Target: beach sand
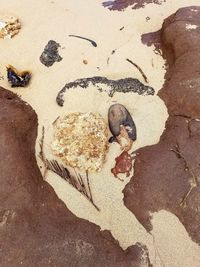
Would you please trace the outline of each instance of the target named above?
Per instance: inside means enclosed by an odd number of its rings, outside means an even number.
[[[168,1],[161,5],[149,4],[145,8],[134,10],[127,8],[124,12],[110,11],[102,6],[101,1],[88,0],[84,1],[63,0],[57,1],[9,0],[1,3],[1,13],[6,14],[13,14],[21,20],[22,28],[17,36],[10,40],[1,40],[1,67],[0,71],[5,79],[0,81],[0,85],[16,93],[31,105],[38,115],[39,126],[36,147],[36,156],[38,160],[38,165],[43,166],[38,156],[40,149],[39,145],[43,125],[45,130],[44,141],[44,153],[49,158],[53,158],[50,147],[53,137],[53,122],[58,116],[62,116],[72,112],[99,112],[107,121],[107,112],[110,105],[116,102],[123,104],[131,112],[137,128],[137,139],[132,148],[133,151],[139,148],[157,143],[164,129],[166,120],[168,116],[167,109],[164,103],[156,94],[164,83],[165,67],[163,58],[154,52],[154,48],[143,45],[141,41],[141,34],[160,29],[164,19],[181,7],[200,4],[200,0],[176,1]],[[90,184],[95,204],[101,209],[99,213],[88,200],[58,176],[49,171],[45,178],[49,184],[51,184],[58,196],[77,217],[83,218],[100,226],[102,230],[110,230],[114,238],[119,241],[120,245],[123,249],[138,242],[147,246],[153,266],[186,267],[198,267],[200,260],[200,247],[190,239],[185,229],[176,216],[164,210],[152,215],[153,233],[147,233],[145,229],[136,218],[124,205],[122,191],[131,178],[125,178],[124,182],[120,181],[113,176],[110,171],[114,164],[115,157],[120,154],[120,146],[113,142],[110,146],[103,169],[99,174],[90,174]],[[65,84],[76,79],[97,76],[104,76],[110,79],[119,79],[129,77],[136,78],[144,83],[141,73],[125,59],[130,59],[141,67],[148,79],[149,83],[155,90],[155,96],[140,96],[136,93],[116,93],[111,99],[106,92],[99,92],[91,86],[86,89],[78,88],[69,90],[65,96],[65,102],[63,107],[59,107],[55,100],[58,92],[62,89]],[[21,70],[30,70],[32,74],[31,84],[26,88],[11,88],[7,81],[6,66],[10,64]],[[39,58],[45,46],[49,40],[54,40],[61,45],[59,52],[63,59],[48,68],[41,64]],[[96,41],[97,48],[84,40],[68,37],[69,34],[81,35]],[[84,64],[82,60],[87,60],[88,64]],[[110,53],[116,49],[114,55]],[[109,56],[109,64],[106,63]],[[125,28],[120,31],[121,26]],[[150,20],[145,19],[150,16]]]

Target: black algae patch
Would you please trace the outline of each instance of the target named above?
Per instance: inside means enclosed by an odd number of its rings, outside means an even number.
[[[11,87],[24,87],[28,85],[30,81],[31,77],[31,73],[28,71],[19,72],[19,71],[14,68],[14,67],[10,65],[10,66],[7,67],[7,76],[8,80],[11,85]]]
[[[111,80],[106,78],[106,77],[97,76],[95,77],[79,79],[78,79],[73,82],[67,83],[59,92],[57,96],[56,101],[59,106],[63,106],[64,104],[64,95],[68,89],[77,88],[77,87],[86,88],[91,84],[98,90],[102,92],[106,91],[111,98],[116,92],[121,92],[126,93],[130,92],[137,93],[140,95],[154,95],[155,91],[152,87],[148,86],[147,86],[142,83],[137,79],[131,78],[127,78],[116,80]],[[109,88],[105,90],[105,85]]]
[[[55,62],[58,62],[62,60],[62,58],[58,53],[58,49],[60,46],[60,44],[55,42],[54,40],[50,40],[46,46],[45,47],[43,52],[40,57],[40,59],[41,63],[48,67],[52,66]]]

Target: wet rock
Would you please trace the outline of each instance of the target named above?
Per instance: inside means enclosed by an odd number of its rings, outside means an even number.
[[[200,146],[200,107],[199,103],[200,99],[200,71],[200,64],[198,59],[200,54],[199,42],[200,40],[200,7],[194,6],[185,8],[182,8],[165,20],[161,32],[161,37],[163,53],[166,58],[168,67],[166,75],[166,81],[163,88],[159,91],[159,95],[167,105],[169,117],[166,123],[166,128],[160,139],[159,143],[155,145],[142,148],[137,151],[134,167],[134,176],[124,190],[125,199],[124,197],[125,204],[136,216],[149,232],[151,229],[151,213],[163,209],[167,210],[177,215],[194,241],[200,244],[200,196],[200,178],[200,155],[199,157]]]
[[[53,40],[50,40],[47,45],[46,45],[42,54],[41,53],[40,59],[41,63],[48,67],[52,66],[55,62],[60,62],[62,59],[58,52],[58,49],[60,46],[61,45]]]
[[[21,23],[20,23],[18,18],[14,16],[8,15],[0,15],[0,38],[6,39],[10,39],[15,36],[15,35],[19,33],[21,27]]]
[[[122,267],[133,267],[150,266],[149,258],[147,248],[140,244],[136,244],[123,251],[108,231],[100,231],[100,227],[79,218],[72,214],[64,204],[57,196],[54,191],[48,183],[44,181],[38,168],[35,156],[35,142],[37,134],[37,117],[32,108],[11,92],[0,87],[0,185],[0,254],[0,266],[8,267],[13,266],[36,266],[41,267],[46,266],[50,267],[83,266],[91,267],[95,266]]]
[[[128,78],[116,80],[111,80],[104,77],[99,76],[95,76],[95,77],[88,78],[78,79],[73,82],[70,82],[65,85],[59,92],[56,99],[58,105],[63,106],[64,104],[64,96],[68,89],[74,89],[78,87],[85,88],[92,84],[98,90],[101,92],[106,91],[111,98],[116,92],[121,92],[126,93],[130,92],[137,93],[140,95],[154,95],[155,91],[152,87],[148,86],[145,85],[138,80],[139,79]],[[105,84],[107,87],[107,89],[105,89]]]

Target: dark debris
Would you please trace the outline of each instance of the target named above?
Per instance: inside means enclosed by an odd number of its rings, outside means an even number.
[[[102,85],[106,85],[109,87],[108,94],[111,98],[116,92],[121,92],[126,93],[130,92],[137,93],[140,95],[154,95],[155,91],[152,87],[148,86],[147,86],[142,83],[137,79],[131,78],[127,78],[116,80],[111,80],[104,77],[98,76],[94,76],[96,77],[78,79],[73,82],[70,82],[65,85],[59,92],[57,96],[56,101],[59,106],[63,106],[64,104],[64,95],[68,89],[77,88],[77,87],[86,88],[91,84],[95,86],[97,90],[101,91],[100,92],[104,91],[104,86]]]
[[[15,68],[10,65],[10,66],[7,67],[7,76],[8,80],[11,85],[11,87],[24,87],[28,85],[30,81],[31,77],[31,73],[29,71],[25,71],[21,72],[17,71]]]
[[[46,46],[45,47],[43,52],[40,57],[40,60],[42,64],[48,67],[52,66],[55,62],[59,62],[63,59],[62,58],[58,53],[58,49],[60,46],[61,45],[53,40],[50,40]]]

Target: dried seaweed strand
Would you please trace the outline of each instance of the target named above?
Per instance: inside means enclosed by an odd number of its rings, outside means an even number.
[[[43,149],[44,143],[44,136],[45,130],[43,125],[42,128],[42,135],[40,140],[39,143],[40,148],[39,157],[42,161],[43,163],[45,162],[45,158]],[[43,179],[45,179],[46,175],[48,170],[45,164],[44,163],[45,170],[44,168]]]
[[[82,39],[88,41],[95,47],[97,47],[97,43],[96,42],[92,40],[81,36],[75,35],[69,35],[69,37],[74,37]]]
[[[87,174],[87,185],[89,190],[89,194],[87,191],[87,189],[84,183],[83,179],[81,175],[75,171],[76,178],[72,176],[67,168],[60,164],[55,160],[47,160],[46,158],[45,163],[45,164],[48,170],[52,171],[68,182],[70,184],[76,189],[91,202],[92,206],[93,205],[99,212],[100,210],[96,205],[93,200],[89,183],[89,178]]]
[[[43,125],[42,128],[42,135],[39,143],[40,149],[39,155],[40,159],[44,162],[45,159],[43,150],[44,142],[44,134],[45,130]]]
[[[131,60],[127,58],[126,61],[127,61],[136,67],[139,71],[144,79],[147,84],[148,82],[148,81],[147,77],[144,73],[142,69],[135,63]]]

